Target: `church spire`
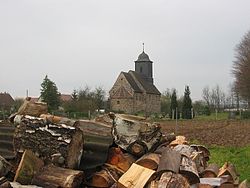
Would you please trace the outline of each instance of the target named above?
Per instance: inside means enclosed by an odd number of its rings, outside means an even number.
[[[142,43],[143,45],[143,53],[144,51],[144,43]]]

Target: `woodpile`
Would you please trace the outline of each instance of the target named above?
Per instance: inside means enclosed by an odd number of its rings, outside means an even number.
[[[31,116],[30,112],[31,107],[27,108],[22,107],[11,119],[15,122],[15,131],[13,141],[13,145],[15,153],[15,159],[8,161],[0,156],[0,188],[18,187],[22,188],[55,187],[71,188],[84,187],[92,187],[133,188],[185,188],[236,187],[245,188],[248,186],[247,181],[239,182],[239,176],[234,165],[227,161],[221,168],[214,164],[208,164],[210,156],[209,150],[205,147],[200,145],[190,145],[184,136],[176,136],[172,134],[163,135],[158,124],[145,122],[145,119],[134,116],[115,114],[110,115],[110,121],[106,115],[96,119],[96,121],[77,121],[44,113],[45,110],[34,110],[37,116]],[[39,104],[32,104],[32,108],[45,108]],[[23,112],[29,112],[28,115]]]

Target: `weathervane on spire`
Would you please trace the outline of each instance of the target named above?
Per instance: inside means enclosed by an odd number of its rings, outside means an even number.
[[[143,53],[144,51],[144,43],[142,43],[143,45]]]

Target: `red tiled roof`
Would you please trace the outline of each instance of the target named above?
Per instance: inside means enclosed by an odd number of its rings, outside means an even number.
[[[67,102],[72,100],[72,96],[68,94],[61,94],[60,99],[62,100],[60,101]]]

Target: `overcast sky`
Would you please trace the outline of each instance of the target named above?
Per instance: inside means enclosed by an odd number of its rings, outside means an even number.
[[[134,62],[142,51],[142,43],[145,42],[145,51],[154,63],[154,83],[162,93],[166,88],[176,88],[179,95],[183,95],[185,85],[190,85],[192,100],[202,99],[202,89],[206,86],[214,87],[218,83],[226,93],[229,85],[233,80],[231,72],[235,46],[239,43],[244,34],[250,29],[250,0],[244,0],[116,0],[15,0],[0,0],[0,92],[8,92],[14,97],[25,96],[28,88],[30,96],[39,96],[41,83],[46,75],[55,82],[60,92],[70,94],[75,89],[84,88],[86,84],[93,88],[100,86],[109,91],[120,72],[134,69]]]

